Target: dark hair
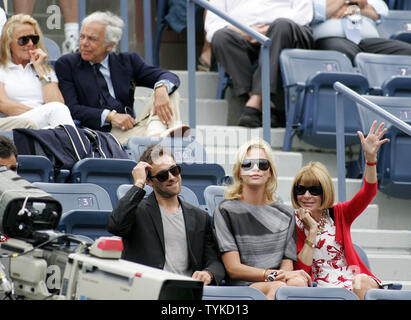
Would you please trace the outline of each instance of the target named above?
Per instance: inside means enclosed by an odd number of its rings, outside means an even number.
[[[168,155],[172,157],[175,160],[173,155],[170,150],[159,144],[155,144],[157,145],[151,145],[147,147],[147,148],[140,157],[139,161],[147,162],[151,165],[156,159],[164,155]]]
[[[8,158],[14,154],[17,158],[17,151],[16,147],[11,139],[5,136],[0,135],[0,158]]]

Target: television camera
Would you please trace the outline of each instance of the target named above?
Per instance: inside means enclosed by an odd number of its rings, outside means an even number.
[[[197,280],[121,259],[123,247],[121,239],[117,237],[102,237],[95,240],[82,236],[78,236],[61,233],[56,230],[61,217],[62,208],[60,203],[48,194],[39,189],[9,170],[0,171],[0,232],[9,239],[5,242],[0,243],[0,299],[36,299],[70,300],[79,299],[120,300],[139,299],[146,300],[165,299],[169,300],[182,299],[187,300],[202,298],[203,283]]]

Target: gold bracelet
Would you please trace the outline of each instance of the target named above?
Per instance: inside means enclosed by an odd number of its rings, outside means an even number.
[[[266,269],[264,269],[263,278],[264,282],[266,279],[267,275],[266,274],[268,270],[268,268]]]
[[[117,112],[116,110],[111,110],[107,118],[107,122],[111,122]]]
[[[316,246],[317,245],[313,243],[307,239],[305,239],[304,242],[306,244],[312,248],[315,248]]]
[[[135,186],[139,187],[139,185],[143,185],[142,186],[141,188],[143,189],[145,185],[145,180],[141,179],[137,179],[134,184]]]

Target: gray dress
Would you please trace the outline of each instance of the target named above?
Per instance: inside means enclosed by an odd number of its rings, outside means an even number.
[[[296,245],[296,237],[297,239],[294,210],[291,207],[278,203],[263,206],[259,206],[248,204],[240,200],[223,200],[214,213],[214,222],[218,244],[221,253],[233,251],[238,251],[241,259],[241,263],[253,267],[278,269],[283,259],[297,260]],[[234,285],[249,285],[251,282],[239,280],[229,279],[229,284]]]

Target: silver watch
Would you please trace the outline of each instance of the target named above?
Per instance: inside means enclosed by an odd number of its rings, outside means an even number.
[[[39,79],[42,84],[43,85],[49,83],[53,82],[52,81],[52,79],[50,75],[48,74],[44,74],[46,75],[39,76]]]

